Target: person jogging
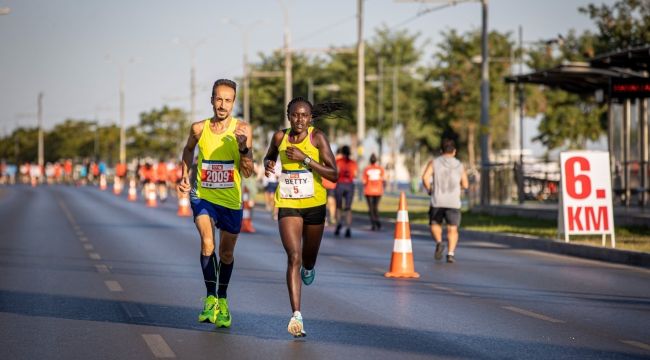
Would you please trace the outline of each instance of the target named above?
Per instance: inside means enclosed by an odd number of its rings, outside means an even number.
[[[351,231],[352,215],[351,208],[354,196],[354,180],[357,175],[357,162],[351,158],[350,147],[346,145],[341,148],[341,157],[335,161],[338,170],[338,178],[336,184],[335,194],[336,200],[336,211],[337,225],[334,234],[338,237],[345,222],[346,227],[345,236],[347,238],[351,237]]]
[[[220,79],[214,83],[211,100],[214,114],[212,118],[193,123],[182,156],[182,175],[178,190],[186,194],[192,190],[191,203],[195,223],[201,239],[201,248],[200,261],[207,293],[203,308],[198,318],[200,322],[208,322],[215,323],[217,327],[230,327],[232,320],[227,299],[227,290],[233,269],[234,261],[234,249],[241,226],[243,212],[242,207],[242,177],[249,177],[253,172],[252,143],[252,129],[250,125],[231,116],[235,100],[236,85],[232,80]],[[196,180],[191,183],[189,173],[192,166],[194,149],[198,144],[198,159],[194,173]],[[219,229],[219,258],[215,253],[215,227]]]
[[[275,203],[278,210],[278,220],[281,239],[288,258],[286,276],[292,314],[288,326],[289,333],[295,337],[301,337],[306,335],[300,310],[301,300],[301,282],[309,286],[315,279],[315,264],[323,234],[326,210],[325,206],[327,199],[326,189],[322,185],[323,177],[333,182],[337,177],[336,163],[327,138],[322,131],[312,126],[312,118],[321,114],[320,110],[305,99],[300,97],[292,100],[287,107],[287,114],[291,127],[276,132],[272,138],[264,162],[266,176],[272,176],[279,155],[282,165],[278,187],[275,194]]]
[[[374,153],[369,157],[370,164],[364,169],[362,179],[364,187],[364,194],[366,198],[369,211],[369,215],[371,223],[371,230],[381,230],[381,225],[378,208],[379,203],[384,192],[384,185],[385,171],[383,167],[377,163],[377,158]]]
[[[444,247],[442,243],[442,225],[444,220],[447,227],[448,253],[446,259],[448,263],[455,263],[455,250],[459,237],[458,233],[461,217],[461,189],[468,189],[468,179],[463,164],[455,158],[456,150],[454,141],[450,139],[443,139],[441,149],[443,154],[430,161],[427,165],[422,176],[423,185],[431,197],[429,213],[429,221],[431,234],[436,243],[434,258],[438,260],[442,259]]]

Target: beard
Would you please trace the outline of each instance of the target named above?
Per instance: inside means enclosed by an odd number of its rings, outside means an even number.
[[[216,112],[215,110],[215,115],[216,119],[220,120],[224,120],[227,119],[230,114],[225,110],[217,110]]]

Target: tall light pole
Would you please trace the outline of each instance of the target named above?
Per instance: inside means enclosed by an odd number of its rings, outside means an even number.
[[[363,155],[363,143],[365,136],[365,51],[363,37],[363,4],[364,0],[357,0],[357,50],[358,60],[357,75],[358,79],[357,86],[357,148],[357,153],[359,157]]]
[[[44,162],[44,147],[43,124],[43,106],[42,102],[44,95],[42,91],[38,95],[38,108],[37,112],[38,120],[38,166],[42,169]]]
[[[489,63],[488,40],[488,0],[481,0],[482,12],[482,33],[481,50],[482,54],[481,73],[481,113],[480,120],[481,128],[480,135],[481,157],[481,183],[480,181],[481,194],[480,201],[481,205],[486,206],[490,204],[490,173],[489,168],[490,158],[489,147],[490,143],[489,128]]]
[[[190,119],[190,123],[196,120],[196,59],[196,51],[199,46],[205,43],[205,39],[201,39],[193,43],[182,42],[177,36],[171,40],[175,44],[182,44],[187,47],[190,51],[190,59],[191,63],[190,74],[190,113],[189,117]]]
[[[255,29],[255,27],[263,23],[263,21],[259,20],[246,24],[242,24],[229,18],[226,18],[222,20],[226,23],[234,25],[238,28],[242,35],[243,49],[243,111],[244,121],[250,122],[250,71],[248,59],[248,49],[250,32]]]
[[[284,0],[278,0],[283,9],[284,29],[284,53],[285,57],[284,62],[285,70],[285,93],[284,91],[285,99],[285,106],[290,102],[293,96],[292,91],[292,58],[290,44],[290,39],[289,16],[288,9],[287,5]],[[285,117],[285,126],[289,128],[288,118]]]
[[[135,62],[134,58],[130,58],[127,63],[116,62],[108,56],[106,60],[113,63],[117,65],[119,72],[119,106],[120,128],[119,160],[121,164],[126,164],[125,123],[125,84],[124,86],[125,70],[126,66]]]

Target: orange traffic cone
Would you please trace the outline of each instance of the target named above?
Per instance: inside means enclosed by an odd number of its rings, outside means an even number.
[[[146,206],[149,207],[157,207],[157,199],[155,185],[156,184],[150,183],[145,186],[147,186],[146,197]]]
[[[107,183],[106,178],[104,174],[102,174],[100,175],[99,186],[101,191],[103,191],[107,190]]]
[[[253,233],[257,231],[255,229],[252,223],[251,208],[249,198],[249,193],[247,187],[244,187],[242,196],[243,206],[243,216],[242,221],[241,232]]]
[[[389,272],[385,273],[385,277],[414,278],[418,278],[421,276],[414,270],[414,266],[408,214],[406,207],[406,202],[405,193],[401,191],[399,206],[397,214],[397,221],[395,227],[394,245],[391,260],[391,264]]]
[[[116,195],[120,195],[122,191],[122,182],[120,178],[116,176],[115,175],[114,180],[113,193]]]
[[[129,185],[128,196],[128,201],[134,202],[137,201],[137,192],[135,179],[130,179]]]
[[[182,193],[179,192],[178,203],[178,208],[177,215],[183,217],[191,216],[192,212],[190,208],[190,203],[188,194]]]

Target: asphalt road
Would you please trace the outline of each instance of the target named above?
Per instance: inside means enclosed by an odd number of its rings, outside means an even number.
[[[650,270],[462,239],[456,255],[457,263],[451,264],[433,260],[433,245],[427,234],[412,233],[415,268],[421,275],[420,279],[398,280],[385,278],[394,244],[390,225],[382,232],[369,232],[367,224],[357,224],[350,239],[333,237],[331,227],[326,230],[317,264],[315,283],[303,289],[302,311],[308,337],[295,340],[285,330],[291,314],[285,282],[286,256],[280,242],[276,224],[266,212],[256,209],[254,216],[255,234],[241,234],[235,253],[235,267],[228,293],[234,323],[229,330],[195,322],[205,292],[199,262],[199,239],[191,219],[178,217],[173,199],[155,208],[146,208],[142,199],[135,203],[93,187],[39,186],[0,187],[0,359],[150,359],[159,358],[202,359],[410,359],[453,358],[532,359],[591,358],[606,359],[650,358]]]

